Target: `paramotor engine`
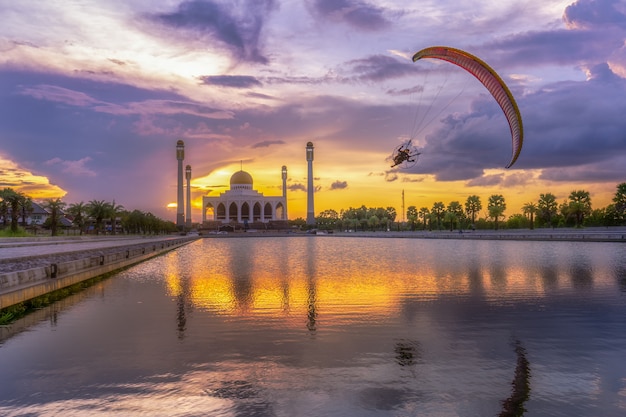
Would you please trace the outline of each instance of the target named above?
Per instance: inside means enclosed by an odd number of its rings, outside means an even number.
[[[450,62],[462,68],[470,73],[478,79],[487,89],[498,103],[505,115],[510,128],[512,143],[512,157],[506,168],[511,167],[517,159],[521,151],[523,142],[523,129],[521,115],[518,107],[511,92],[499,75],[488,65],[476,56],[462,50],[443,46],[436,46],[423,49],[414,54],[413,58],[413,62],[427,58],[438,59]]]
[[[417,162],[421,153],[419,151],[416,147],[412,145],[412,140],[409,141],[396,147],[393,152],[389,159],[393,162],[392,168],[399,166],[402,168],[410,168],[414,166]]]

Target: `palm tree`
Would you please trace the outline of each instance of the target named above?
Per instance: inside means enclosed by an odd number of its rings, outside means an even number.
[[[429,209],[427,207],[423,207],[419,209],[419,216],[422,218],[423,222],[423,230],[427,229],[426,228],[426,223],[428,216],[429,218],[430,213]]]
[[[582,190],[577,190],[571,192],[568,198],[570,202],[568,206],[569,212],[575,216],[576,222],[576,227],[581,227],[585,216],[591,213],[591,201],[589,192]]]
[[[463,210],[460,202],[456,201],[452,201],[447,207],[447,212],[453,215],[448,217],[451,222],[450,229],[452,232],[457,225],[463,217]]]
[[[102,228],[104,219],[108,216],[110,212],[109,207],[110,204],[102,200],[93,200],[88,203],[87,208],[88,215],[93,218],[95,222],[95,226],[96,234],[99,234]]]
[[[3,199],[2,195],[2,191],[0,191],[0,198],[2,198],[2,200],[0,200],[0,217],[2,218],[3,224],[6,227],[8,220],[9,206],[7,202]]]
[[[621,183],[617,186],[617,190],[613,200],[616,214],[619,220],[623,223],[626,219],[626,182]]]
[[[112,228],[112,232],[111,232],[114,236],[116,233],[116,223],[117,215],[123,212],[124,208],[122,205],[117,205],[115,204],[115,200],[113,200],[113,201],[109,206],[109,212],[111,219]]]
[[[554,226],[552,222],[558,211],[558,204],[556,200],[556,196],[550,193],[540,194],[537,207],[539,217],[546,223],[551,226]]]
[[[85,216],[87,213],[87,207],[82,201],[78,203],[72,203],[68,208],[67,212],[73,216],[73,221],[79,228],[79,232],[82,236],[86,219]]]
[[[489,216],[494,219],[495,225],[495,229],[498,230],[499,218],[502,217],[504,212],[506,208],[506,204],[503,195],[490,195],[488,203],[488,208]]]
[[[435,202],[431,210],[431,213],[436,217],[437,225],[437,227],[438,231],[441,227],[441,219],[443,216],[445,211],[445,207],[443,203],[444,202]]]
[[[60,217],[62,211],[66,205],[66,203],[62,202],[60,198],[55,199],[51,199],[47,200],[42,206],[50,212],[49,220],[51,231],[51,236],[57,236],[57,230]]]
[[[414,230],[418,218],[418,214],[416,206],[409,206],[406,213],[407,217],[407,219],[409,222],[411,230]]]
[[[33,211],[32,199],[29,197],[25,195],[21,195],[19,203],[22,221],[22,225],[25,229],[26,225],[26,219]]]
[[[11,232],[15,234],[18,230],[18,215],[19,211],[20,203],[25,196],[21,193],[16,191],[11,188],[6,188],[0,192],[0,197],[6,204],[9,209],[8,212],[10,212],[11,218]]]
[[[472,221],[472,225],[475,225],[475,218],[476,214],[482,210],[482,206],[481,201],[479,196],[475,195],[470,195],[467,199],[465,203],[465,210],[467,214],[471,216]]]
[[[534,203],[530,202],[525,204],[522,208],[522,212],[523,210],[524,214],[529,215],[530,225],[530,230],[534,229],[534,215],[537,211],[537,205]]]

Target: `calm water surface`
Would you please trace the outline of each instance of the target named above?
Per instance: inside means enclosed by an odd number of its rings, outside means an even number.
[[[0,416],[506,416],[523,409],[525,416],[626,416],[626,246],[620,243],[528,242],[353,238],[312,236],[283,238],[204,239],[124,271],[83,292],[0,330]]]

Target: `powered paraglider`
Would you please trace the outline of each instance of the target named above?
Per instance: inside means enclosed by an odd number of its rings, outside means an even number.
[[[512,157],[506,168],[511,167],[517,159],[521,151],[523,142],[523,129],[521,115],[518,107],[511,92],[499,75],[488,65],[476,56],[462,50],[443,46],[436,46],[423,49],[413,55],[413,62],[415,62],[421,59],[430,58],[444,60],[459,66],[473,75],[485,86],[497,102],[503,111],[506,117],[510,128],[512,143]]]

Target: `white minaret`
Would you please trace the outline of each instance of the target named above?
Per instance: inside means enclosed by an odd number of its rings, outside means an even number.
[[[287,200],[286,196],[287,182],[287,168],[286,166],[282,166],[281,172],[282,176],[282,191],[285,207],[284,205],[283,215],[283,219],[281,220],[286,220],[288,219],[287,210]]]
[[[186,165],[185,173],[186,175],[186,221],[186,225],[187,229],[191,229],[192,222],[191,219],[191,194],[190,190],[191,170],[191,165]]]
[[[306,146],[306,159],[308,163],[308,173],[307,196],[307,217],[306,221],[307,225],[315,225],[314,204],[314,197],[313,174],[313,170],[314,148],[312,142],[308,142]]]
[[[178,172],[177,195],[177,210],[176,225],[179,230],[182,230],[184,227],[184,204],[183,181],[183,171],[184,149],[184,143],[182,140],[178,140],[176,146],[176,157],[178,161]]]

